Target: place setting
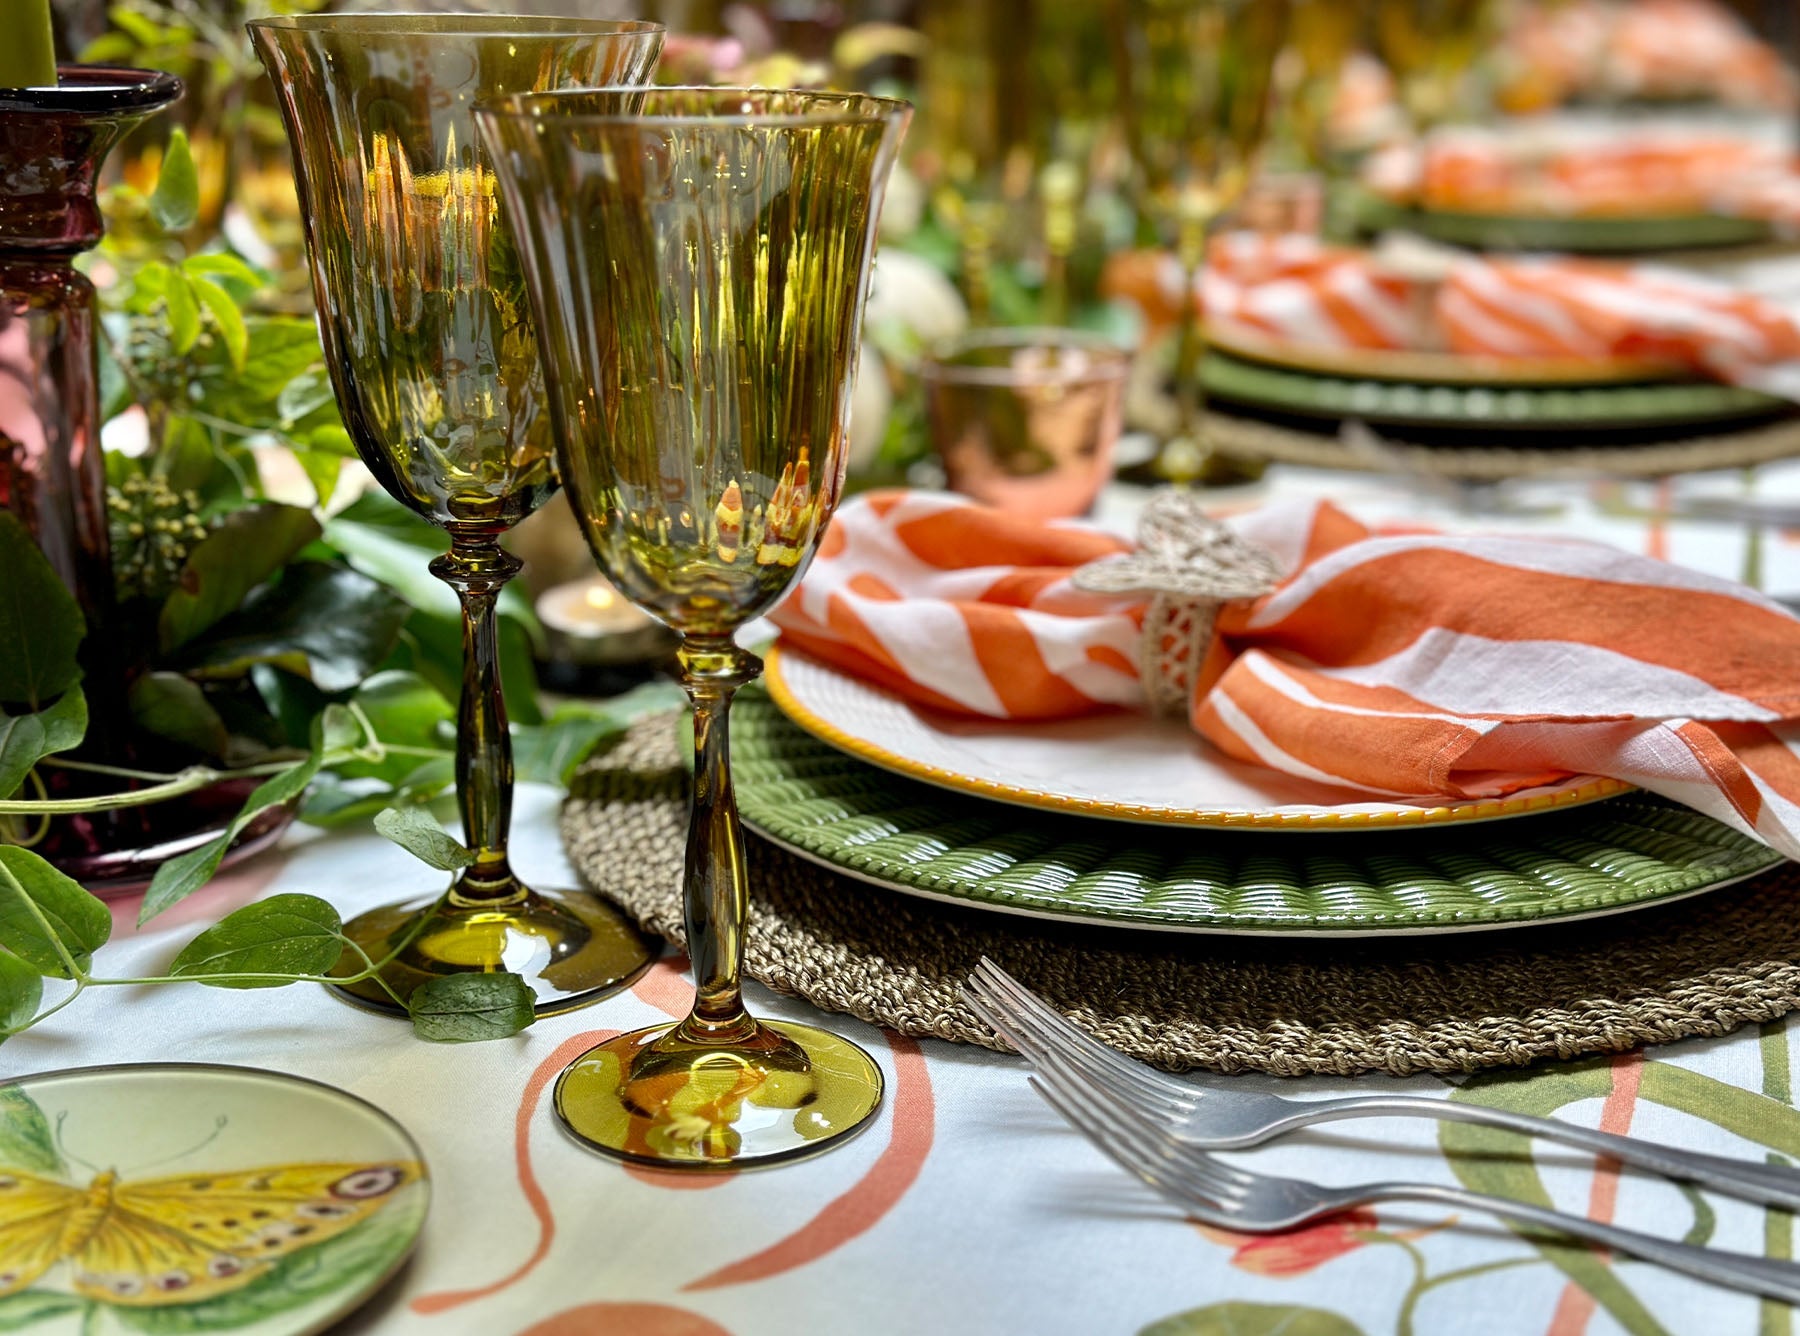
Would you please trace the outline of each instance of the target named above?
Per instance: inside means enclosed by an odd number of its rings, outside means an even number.
[[[1800,652],[1793,156],[1800,33],[1705,0],[1479,3],[1139,0],[1092,6],[645,6],[641,17],[336,6],[194,17],[183,3],[100,15],[31,0],[19,49],[0,56],[0,1034],[0,1329],[43,1332],[606,1331],[733,1336],[817,1329],[1209,1333],[1497,1330],[1779,1330],[1799,1296],[1800,1136],[1787,1017],[1800,1008]],[[1545,505],[1513,506],[1479,483],[1529,484]]]

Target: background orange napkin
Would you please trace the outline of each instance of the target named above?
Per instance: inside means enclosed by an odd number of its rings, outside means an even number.
[[[1678,800],[1800,858],[1800,621],[1749,588],[1590,542],[1497,535],[1375,534],[1329,504],[1264,509],[1229,522],[1239,535],[1268,549],[1289,575],[1271,595],[1226,607],[1191,699],[1190,724],[1225,753],[1318,781],[1402,795],[1493,796],[1567,774],[1606,774]],[[1070,581],[1077,566],[1130,552],[1132,544],[1084,525],[1032,523],[943,494],[886,491],[853,499],[837,514],[804,581],[774,615],[786,643],[937,709],[1024,721],[1145,704],[1137,665],[1144,598],[1084,593]]]

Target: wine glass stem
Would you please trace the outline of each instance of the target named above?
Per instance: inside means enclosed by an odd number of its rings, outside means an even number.
[[[680,680],[693,706],[694,773],[684,886],[686,935],[696,984],[696,998],[691,1014],[677,1029],[683,1038],[702,1043],[731,1043],[748,1038],[756,1028],[741,1001],[741,970],[748,902],[742,835],[729,766],[728,713],[734,692],[760,672],[761,662],[726,637],[689,636],[678,653]]]
[[[502,586],[523,567],[521,561],[500,547],[495,534],[453,535],[451,551],[432,560],[430,571],[455,589],[460,600],[463,626],[463,675],[457,725],[456,786],[466,843],[476,857],[450,890],[452,906],[490,906],[517,902],[526,894],[510,869],[507,853],[514,775],[512,750],[499,671],[495,603]]]

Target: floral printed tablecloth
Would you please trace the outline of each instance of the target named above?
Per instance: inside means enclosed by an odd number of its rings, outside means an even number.
[[[71,1066],[156,1059],[245,1064],[300,1074],[350,1089],[397,1116],[421,1141],[435,1180],[433,1207],[416,1260],[345,1328],[360,1331],[558,1336],[794,1336],[798,1333],[1152,1333],[1156,1336],[1348,1336],[1358,1333],[1790,1333],[1791,1311],[1638,1263],[1526,1238],[1484,1219],[1419,1207],[1361,1211],[1288,1235],[1247,1239],[1196,1226],[1114,1168],[1031,1093],[1020,1061],[984,1051],[893,1037],[839,1016],[832,1021],[879,1056],[889,1080],[889,1102],[870,1132],[823,1158],[762,1172],[698,1180],[630,1170],[584,1151],[560,1132],[546,1104],[550,1082],[568,1059],[603,1036],[681,1013],[689,991],[672,958],[623,995],[496,1043],[437,1047],[313,988],[227,994],[187,987],[102,989],[0,1049],[0,1077]],[[1730,1155],[1800,1157],[1791,1025],[1779,1023],[1713,1040],[1466,1081],[1359,1079],[1353,1087],[1482,1100]],[[1450,1153],[1481,1134],[1422,1121],[1343,1124],[1253,1154],[1256,1165],[1334,1183],[1405,1177],[1546,1197],[1561,1208],[1718,1246],[1792,1256],[1792,1219],[1538,1146],[1534,1159],[1495,1160]],[[1504,493],[1501,512],[1470,519],[1441,495],[1377,479],[1278,472],[1263,492],[1332,496],[1362,516],[1581,534],[1760,583],[1770,594],[1800,596],[1800,532],[1667,519],[1695,494],[1800,498],[1800,464],[1661,485],[1541,484]],[[128,902],[96,966],[112,977],[157,973],[199,922],[281,890],[324,895],[347,915],[429,885],[432,873],[374,834],[294,831],[277,851],[248,863],[139,933]],[[519,796],[516,861],[532,881],[564,885],[573,877],[555,836],[556,792],[534,786]],[[1346,1082],[1238,1080],[1300,1098],[1343,1093]],[[808,1006],[752,988],[752,1004],[772,1017],[808,1018]],[[1133,498],[1109,496],[1106,513],[1124,519]]]

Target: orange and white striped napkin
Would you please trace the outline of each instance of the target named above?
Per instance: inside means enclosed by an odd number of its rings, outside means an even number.
[[[1800,317],[1785,305],[1727,282],[1670,267],[1547,256],[1496,257],[1445,253],[1433,278],[1410,277],[1381,254],[1358,248],[1326,245],[1307,235],[1221,234],[1210,249],[1198,299],[1210,326],[1222,335],[1302,349],[1443,351],[1497,359],[1642,358],[1688,367],[1697,373],[1800,400]]]
[[[1492,797],[1574,773],[1611,776],[1668,796],[1800,858],[1800,621],[1750,588],[1590,542],[1499,535],[1377,534],[1328,504],[1263,509],[1228,521],[1239,537],[1265,548],[1288,574],[1270,595],[1225,606],[1190,700],[1191,726],[1228,755],[1319,781],[1400,796]],[[1145,704],[1139,665],[1143,596],[1090,594],[1071,581],[1078,566],[1129,554],[1133,544],[1079,523],[1035,523],[944,494],[892,491],[856,497],[835,516],[807,577],[774,614],[785,643],[936,709],[1025,722]]]

